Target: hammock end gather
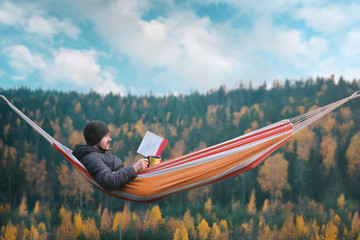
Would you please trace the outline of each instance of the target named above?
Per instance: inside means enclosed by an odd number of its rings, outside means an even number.
[[[7,98],[3,95],[0,95],[0,98],[8,104],[9,104],[9,102]]]
[[[356,91],[358,92],[353,93],[350,97],[351,98],[353,98],[360,97],[360,90]]]

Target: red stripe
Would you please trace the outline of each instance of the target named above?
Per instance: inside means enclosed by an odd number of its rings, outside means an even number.
[[[164,148],[167,142],[166,138],[165,140],[164,138],[156,154],[156,156],[160,156],[162,151],[163,151]]]

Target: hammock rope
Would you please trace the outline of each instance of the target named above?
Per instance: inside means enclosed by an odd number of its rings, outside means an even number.
[[[290,119],[286,119],[230,140],[189,154],[165,161],[146,169],[138,174],[138,177],[128,184],[118,190],[109,192],[100,187],[88,172],[81,162],[72,155],[72,150],[61,144],[53,138],[11,103],[2,94],[0,97],[3,100],[22,118],[51,144],[60,153],[68,160],[83,177],[100,190],[112,196],[123,199],[138,202],[152,202],[173,194],[202,186],[223,180],[254,168],[269,156],[296,133],[348,101],[360,96],[360,91],[358,91],[350,96],[341,100]]]

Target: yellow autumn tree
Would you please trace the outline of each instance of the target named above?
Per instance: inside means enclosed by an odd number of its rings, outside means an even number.
[[[60,194],[63,196],[64,200],[64,204],[67,205],[67,199],[71,190],[71,184],[70,177],[71,175],[69,167],[67,163],[66,162],[62,162],[57,168],[57,172],[59,181],[61,186]]]
[[[85,141],[83,135],[81,131],[73,130],[69,135],[68,140],[68,144],[70,148],[74,148],[76,144],[85,144]]]
[[[74,168],[73,167],[70,175],[70,179],[72,183],[69,187],[69,196],[71,196],[74,200],[78,202],[79,204],[80,209],[82,209],[83,203],[85,203],[93,201],[94,188],[93,187],[88,181],[86,181],[84,177]]]
[[[263,208],[262,209],[263,213],[268,213],[270,209],[270,206],[269,199],[265,199],[263,204]]]
[[[211,199],[209,198],[208,198],[204,205],[204,209],[207,214],[210,215],[213,208]]]
[[[172,158],[178,157],[182,155],[184,151],[185,147],[185,145],[184,140],[180,139],[182,140],[177,141],[174,146],[171,150],[170,153]]]
[[[18,231],[17,227],[13,225],[11,221],[9,221],[6,226],[7,227],[3,226],[2,225],[1,232],[2,239],[11,240],[15,240],[17,239]]]
[[[289,140],[286,146],[287,146],[288,151],[293,151],[295,142],[296,142],[297,146],[297,150],[298,158],[305,160],[308,160],[309,158],[311,148],[313,147],[315,133],[309,128],[304,128],[303,130],[297,133],[294,137]]]
[[[80,212],[74,214],[74,224],[76,236],[80,236],[79,235],[83,230],[83,224],[81,214]]]
[[[194,224],[194,218],[192,217],[189,209],[187,209],[182,220],[187,231],[189,233],[194,237],[192,238],[196,238],[197,234]]]
[[[307,232],[305,228],[306,228],[304,220],[302,215],[298,216],[296,216],[296,225],[297,239],[301,239],[303,235]]]
[[[271,157],[266,160],[264,164],[260,167],[258,176],[257,180],[262,190],[271,194],[271,203],[274,197],[281,198],[283,190],[290,190],[291,188],[287,180],[288,178],[288,162],[284,158],[283,154],[277,153]]]
[[[131,217],[131,213],[128,207],[128,205],[129,204],[125,203],[121,216],[120,222],[122,230],[125,231],[126,231],[126,230],[130,223]]]
[[[251,215],[255,215],[257,211],[256,208],[256,204],[255,189],[252,189],[249,202],[246,208],[248,214]]]
[[[112,223],[112,217],[107,208],[106,207],[103,211],[101,218],[101,224],[100,228],[101,232],[109,232],[111,231]]]
[[[173,235],[173,240],[181,240],[181,232],[180,228],[176,228],[176,229]]]
[[[114,232],[119,230],[119,226],[121,226],[120,223],[122,213],[121,212],[117,212],[116,211],[115,216],[113,220],[112,231],[114,231]]]
[[[352,220],[351,225],[351,229],[350,236],[354,238],[360,234],[360,220],[359,213],[357,212],[355,212],[353,217]]]
[[[60,226],[58,227],[57,234],[57,239],[60,240],[75,240],[77,236],[76,235],[75,229],[73,225],[72,216],[72,212],[70,211],[66,211],[62,219]]]
[[[296,239],[296,227],[294,224],[294,217],[291,213],[285,220],[280,230],[280,239]]]
[[[206,220],[204,219],[203,218],[197,227],[198,232],[199,234],[199,238],[203,240],[203,239],[207,239],[210,233],[210,229],[211,230]]]
[[[35,172],[34,170],[35,178],[35,186],[37,190],[37,191],[43,199],[47,196],[49,192],[48,189],[47,177],[46,162],[44,158],[39,162],[38,161],[37,166]]]
[[[78,101],[75,105],[75,109],[74,107],[75,113],[79,113],[81,110],[81,103],[79,102]]]
[[[326,226],[324,234],[323,239],[326,240],[336,240],[338,236],[338,229],[336,225],[331,221],[326,225]]]
[[[346,157],[348,162],[347,169],[348,173],[351,177],[356,179],[356,178],[360,177],[360,147],[359,149],[360,143],[360,132],[356,133],[351,139],[349,146],[346,152]]]
[[[29,215],[28,214],[27,205],[27,200],[25,195],[23,195],[20,206],[19,207],[19,215],[24,217],[25,216]]]
[[[34,215],[36,216],[40,214],[41,209],[40,205],[40,201],[36,201],[35,206],[33,212]]]
[[[36,154],[26,153],[24,157],[20,159],[20,167],[24,170],[25,174],[25,178],[28,183],[29,188],[30,192],[35,192],[33,191],[38,189],[34,189],[33,186],[36,179],[36,173],[38,169],[38,165],[36,159]]]
[[[217,222],[214,222],[211,229],[210,234],[210,239],[216,240],[220,239],[221,233],[219,226],[215,223]]]
[[[159,224],[163,222],[163,220],[161,214],[160,207],[158,205],[154,205],[151,210],[149,215],[149,219],[150,225],[152,229],[157,229],[158,225]]]
[[[248,239],[252,239],[252,237],[254,229],[254,220],[252,219],[248,222],[246,222],[242,224],[241,228],[244,233],[244,234]]]
[[[33,225],[31,225],[30,232],[30,238],[33,240],[39,240],[40,235],[38,229]]]
[[[329,174],[331,168],[335,167],[336,163],[335,156],[335,152],[337,148],[337,142],[334,138],[330,136],[327,136],[323,138],[323,139],[320,146],[320,152],[323,158],[323,165],[324,165],[326,170],[326,174]]]
[[[47,233],[45,224],[42,222],[41,221],[38,225],[39,238],[40,240],[44,240],[48,239],[48,235]]]
[[[96,226],[95,220],[94,219],[89,217],[88,219],[84,221],[83,226],[83,231],[86,238],[87,239],[92,239],[96,240],[100,239],[100,233]]]
[[[345,197],[343,193],[342,193],[337,200],[337,204],[338,208],[342,209],[343,210],[345,206]]]

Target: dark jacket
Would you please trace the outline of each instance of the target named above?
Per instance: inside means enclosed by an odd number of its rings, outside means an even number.
[[[101,187],[108,191],[113,191],[123,186],[133,180],[137,175],[133,166],[129,165],[128,166],[124,166],[123,162],[117,157],[111,154],[103,152],[91,146],[87,145],[76,145],[73,154],[87,169],[90,174],[96,181]]]

